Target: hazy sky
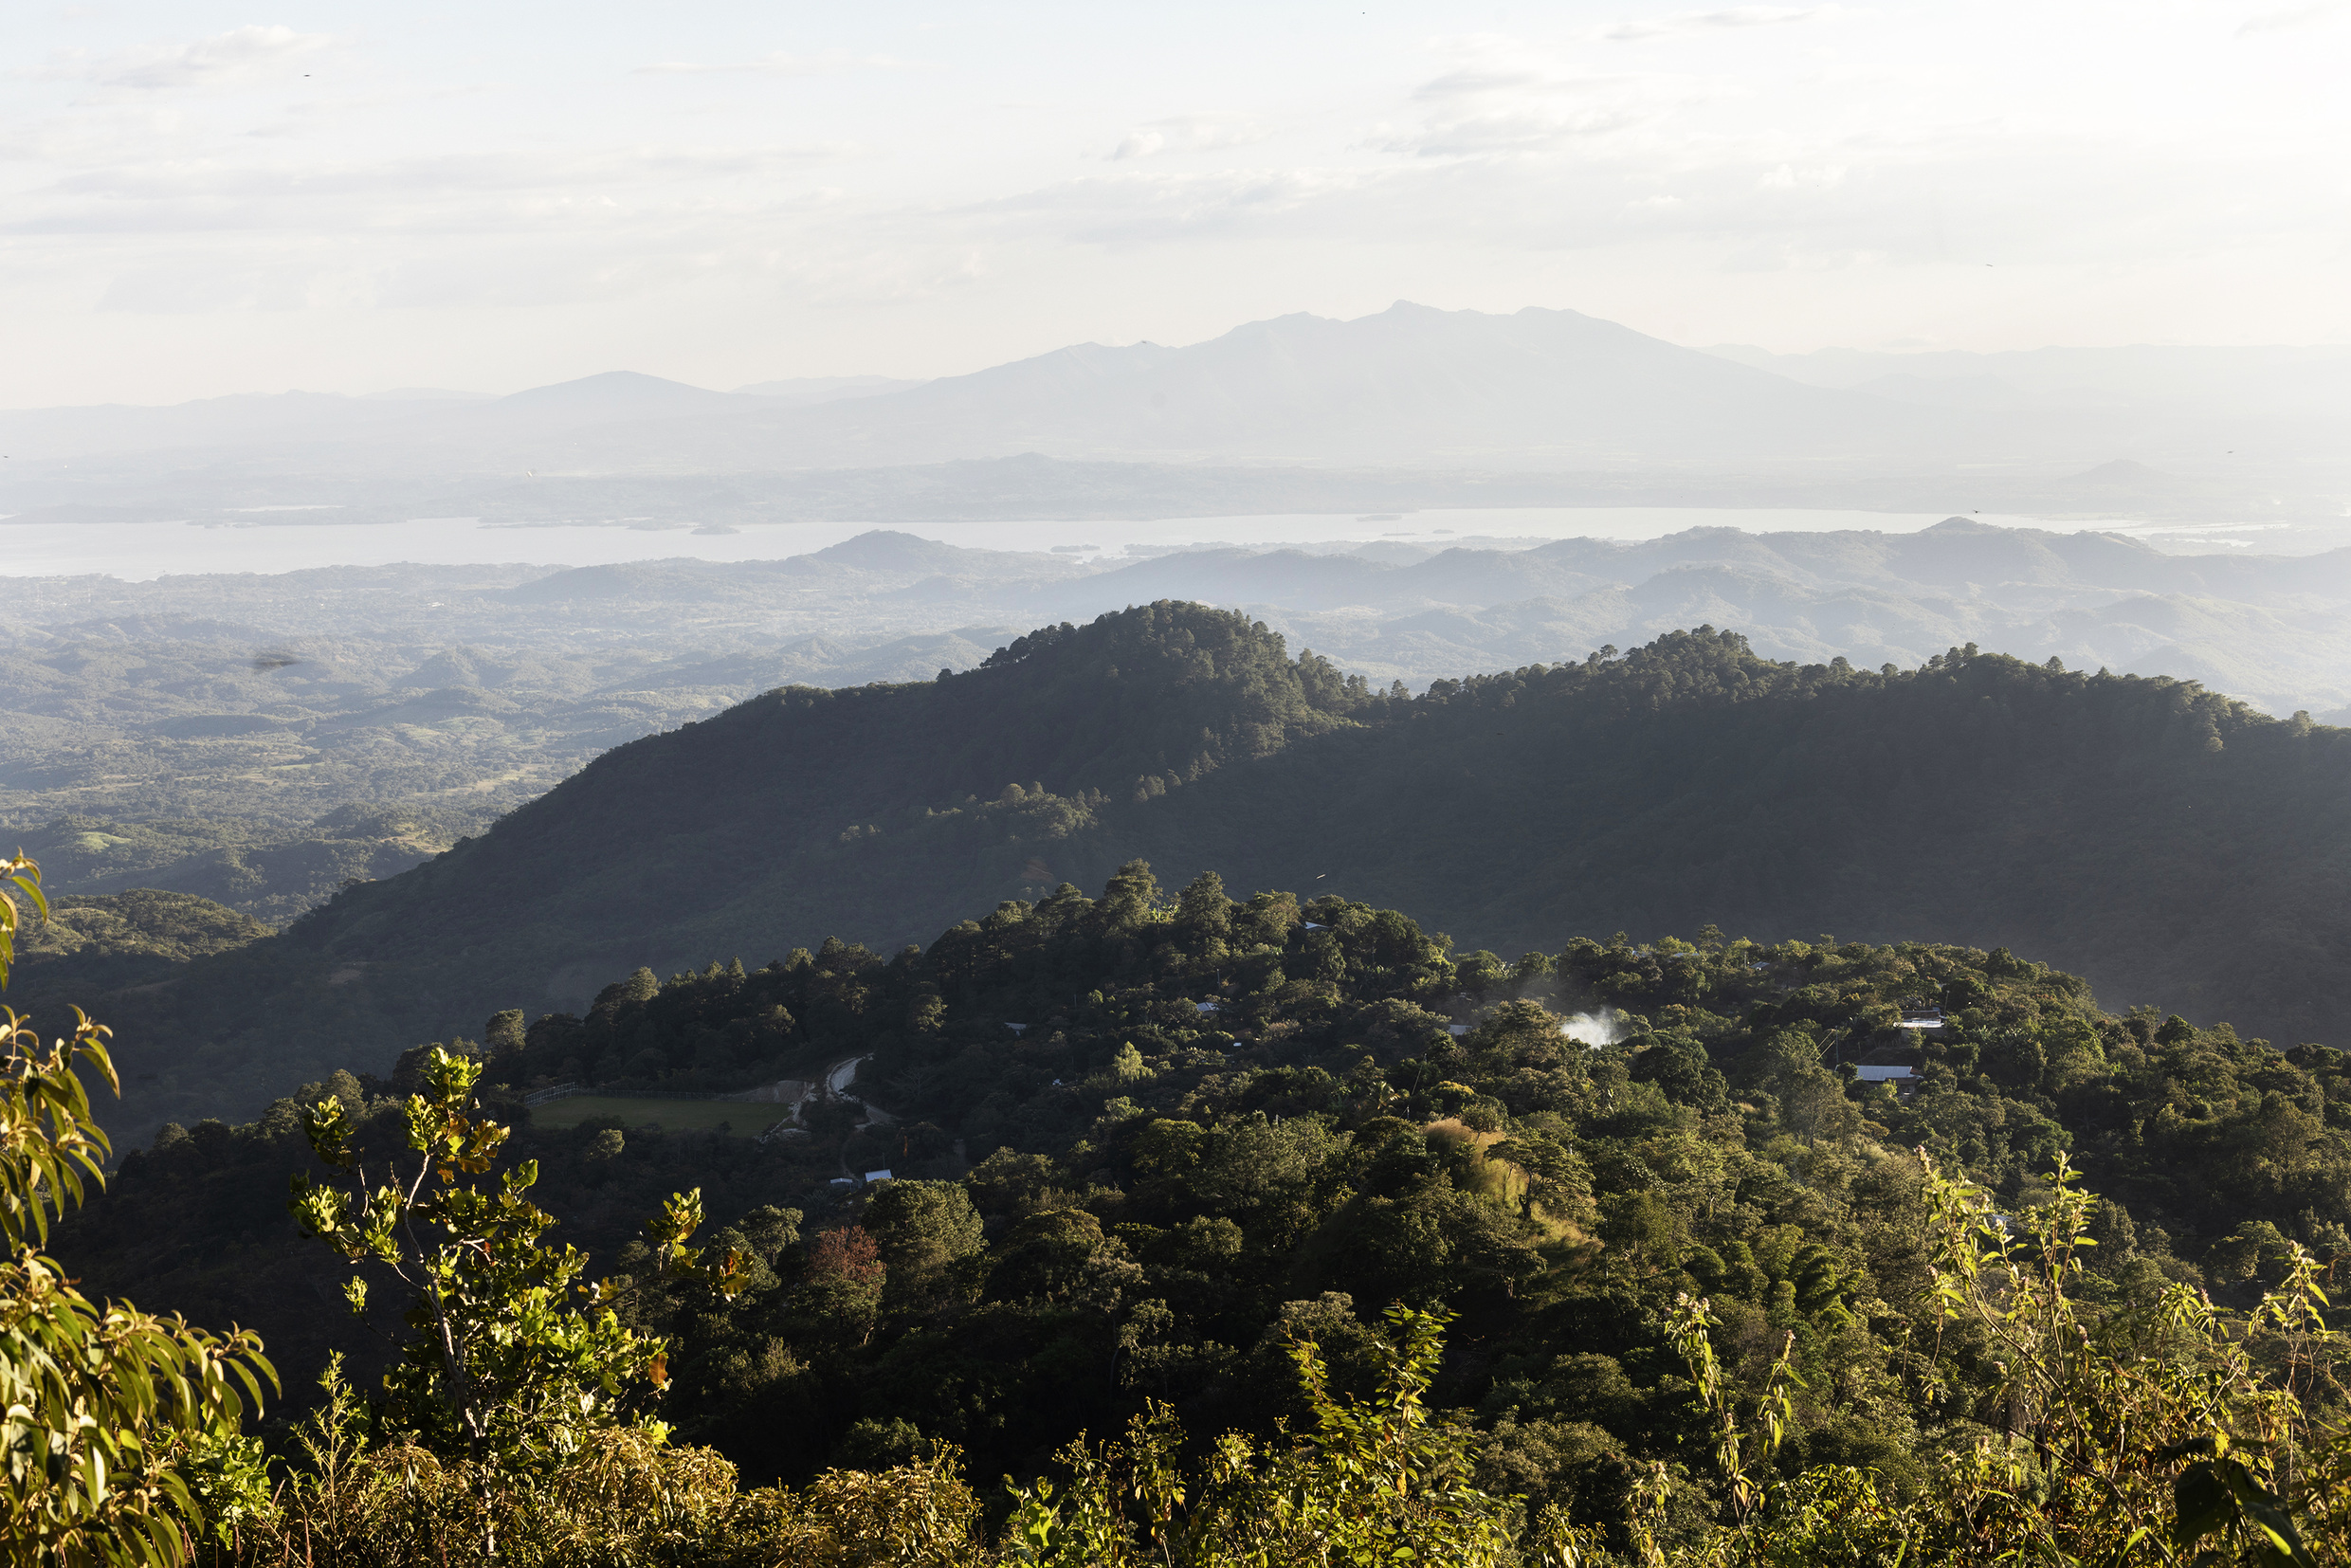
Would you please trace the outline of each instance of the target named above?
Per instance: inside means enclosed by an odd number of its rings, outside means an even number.
[[[1941,0],[1941,4],[1669,5],[962,4],[480,3],[216,5],[210,1],[11,6],[0,108],[0,405],[170,400],[233,392],[444,386],[500,392],[623,366],[716,387],[795,374],[949,374],[1078,340],[1189,342],[1270,314],[1362,315],[1401,297],[1446,307],[1569,306],[1686,343],[2004,348],[2056,343],[2351,340],[2351,5],[2287,0]]]

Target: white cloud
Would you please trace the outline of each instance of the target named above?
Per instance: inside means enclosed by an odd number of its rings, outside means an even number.
[[[1705,86],[1691,79],[1653,74],[1596,74],[1557,64],[1540,52],[1477,40],[1479,57],[1424,83],[1411,97],[1420,121],[1403,130],[1383,128],[1368,144],[1379,151],[1429,157],[1453,157],[1552,152],[1653,124],[1709,95]]]
[[[98,311],[146,314],[183,314],[236,308],[246,304],[249,291],[236,279],[218,272],[187,267],[149,267],[116,274],[95,306]]]
[[[1266,140],[1272,132],[1263,121],[1244,114],[1226,112],[1176,116],[1146,122],[1125,137],[1109,155],[1111,162],[1148,157],[1166,152],[1212,152],[1252,145]]]
[[[350,30],[322,8],[243,13],[319,29],[183,23],[188,8],[19,29],[14,92],[0,95],[0,279],[29,348],[0,362],[0,398],[38,403],[168,374],[176,386],[247,381],[541,380],[543,344],[669,342],[815,332],[848,367],[980,363],[1067,339],[1157,337],[1297,308],[1341,315],[1400,296],[1487,308],[1566,303],[1691,341],[2285,336],[2351,333],[2336,275],[2351,228],[2340,201],[2351,98],[2339,90],[2346,0],[2246,0],[2134,8],[2125,0],[1977,0],[1970,7],[1790,0],[1646,0],[1517,9],[1530,34],[1460,38],[1461,8],[1413,0],[1340,32],[1279,8],[1220,21],[1100,7],[1049,27],[1004,28],[973,12],[921,30],[884,8],[835,9],[817,32],[779,32],[753,8],[702,8],[691,38],[644,8],[587,8],[556,33],[485,15],[479,28]],[[257,370],[247,330],[290,368],[445,354],[496,370]]]
[[[1828,188],[1842,184],[1848,172],[1844,166],[1831,165],[1800,168],[1788,162],[1782,162],[1759,177],[1758,187],[1768,190],[1795,190],[1802,187]]]
[[[155,92],[195,88],[231,90],[300,76],[297,64],[327,47],[334,40],[327,34],[300,32],[284,26],[246,26],[188,44],[155,45],[95,60],[67,56],[54,57],[51,67],[39,73],[50,79],[82,79],[102,87],[139,92]]]
[[[1193,173],[1137,172],[1072,180],[967,208],[970,216],[1002,221],[1017,230],[1094,245],[1122,246],[1165,240],[1269,231],[1290,233],[1301,219],[1321,227],[1331,221],[1313,214],[1411,179],[1413,171],[1329,168],[1229,169]]]
[[[1826,4],[1802,8],[1746,6],[1686,13],[1643,21],[1629,21],[1591,29],[1580,35],[1583,40],[1597,42],[1635,42],[1716,31],[1781,26],[1833,19],[1848,14],[1840,6]]]
[[[2329,21],[2343,13],[2345,7],[2338,0],[2324,0],[2324,3],[2302,5],[2261,13],[2248,19],[2237,28],[2237,37],[2249,37],[2269,32],[2289,30]]]
[[[637,67],[635,75],[711,74],[751,74],[793,77],[829,76],[866,70],[887,71],[927,70],[939,68],[934,64],[882,55],[857,55],[842,50],[830,50],[812,55],[798,55],[779,50],[751,61],[726,63],[664,62]]]
[[[45,190],[18,199],[0,232],[71,232],[148,223],[164,231],[216,227],[247,229],[382,227],[401,215],[390,203],[423,203],[485,196],[580,205],[605,198],[609,191],[649,189],[669,208],[690,203],[703,181],[776,180],[851,151],[838,144],[737,148],[639,147],[544,154],[525,152],[455,153],[371,162],[327,163],[192,161],[107,165],[63,176]],[[124,209],[119,222],[104,213]]]

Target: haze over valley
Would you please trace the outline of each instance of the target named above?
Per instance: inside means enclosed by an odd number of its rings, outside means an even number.
[[[290,574],[19,580],[16,620],[0,649],[0,708],[10,716],[0,763],[0,817],[22,831],[70,815],[123,820],[238,817],[284,832],[340,810],[418,809],[463,830],[544,791],[601,751],[784,684],[852,685],[970,668],[1029,627],[1169,598],[1233,607],[1384,687],[1564,660],[1701,624],[1740,631],[1765,658],[1906,667],[1965,644],[2080,668],[2190,679],[2284,717],[2301,710],[2331,722],[2351,703],[2351,550],[2300,557],[2177,555],[2116,534],[2006,528],[1956,517],[1910,534],[1688,530],[1651,540],[1333,541],[1288,549],[1132,547],[1117,556],[975,550],[881,529],[783,561],[721,563],[677,557],[581,567],[322,567]]]

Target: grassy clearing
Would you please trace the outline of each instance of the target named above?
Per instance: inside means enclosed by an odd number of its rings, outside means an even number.
[[[629,1129],[655,1122],[664,1130],[721,1131],[746,1137],[756,1136],[783,1117],[790,1107],[784,1105],[719,1101],[660,1100],[597,1096],[574,1096],[532,1108],[533,1124],[550,1128],[573,1127],[592,1116],[618,1116]]]

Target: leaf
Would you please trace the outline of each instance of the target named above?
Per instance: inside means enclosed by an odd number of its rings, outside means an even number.
[[[2227,1483],[2218,1475],[2214,1462],[2208,1461],[2191,1465],[2174,1483],[2175,1504],[2174,1545],[2180,1548],[2192,1547],[2209,1534],[2226,1528],[2235,1514],[2235,1500]]]

